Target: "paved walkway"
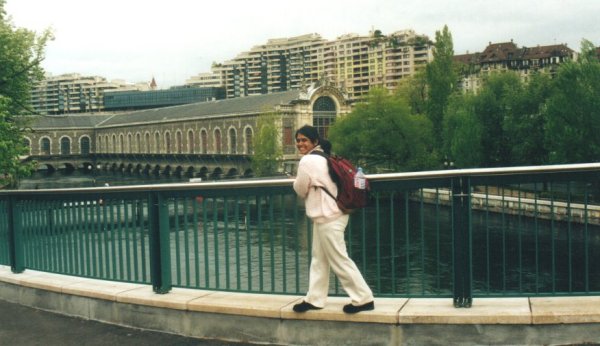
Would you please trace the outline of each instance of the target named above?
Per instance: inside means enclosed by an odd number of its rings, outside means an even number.
[[[105,345],[117,346],[121,345],[134,346],[150,345],[173,346],[206,346],[210,345],[219,346],[233,345],[238,346],[251,345],[244,343],[235,343],[184,337],[170,334],[140,330],[71,317],[32,308],[0,300],[0,345],[40,346],[76,346],[84,345],[88,346]]]

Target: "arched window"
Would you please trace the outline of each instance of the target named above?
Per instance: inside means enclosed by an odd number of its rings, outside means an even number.
[[[133,137],[131,133],[128,133],[127,138],[128,153],[133,153]]]
[[[23,144],[27,149],[28,147],[28,153],[31,154],[31,140],[28,138],[24,138],[23,143]]]
[[[201,139],[200,147],[201,145],[201,152],[202,154],[206,154],[208,151],[208,144],[207,131],[203,129],[201,132],[200,141]]]
[[[86,136],[80,138],[80,154],[83,155],[89,155],[90,153],[90,138]]]
[[[234,128],[230,128],[229,131],[229,137],[228,135],[229,143],[229,153],[232,154],[237,154],[237,136],[236,132]]]
[[[141,135],[138,131],[138,133],[136,133],[136,153],[141,153],[142,151]]]
[[[51,155],[51,143],[49,138],[45,137],[41,139],[40,152],[41,155]]]
[[[150,133],[147,132],[145,135],[145,139],[146,153],[150,153],[151,151]]]
[[[171,139],[170,132],[165,132],[165,143],[166,153],[169,154],[171,153]]]
[[[183,143],[182,142],[182,133],[181,131],[177,131],[176,134],[176,150],[177,154],[181,154],[183,152],[182,147]]]
[[[161,146],[160,135],[157,131],[155,134],[154,147],[154,153],[158,154],[161,153]]]
[[[194,134],[193,130],[189,130],[188,133],[187,143],[188,147],[188,153],[193,154],[194,152]]]
[[[70,138],[66,137],[62,137],[60,141],[60,154],[63,155],[67,155],[71,154],[71,142]]]
[[[245,130],[245,142],[246,150],[245,154],[253,154],[253,133],[252,128],[248,127]]]
[[[330,97],[322,96],[317,99],[313,105],[313,126],[317,128],[319,135],[323,138],[327,138],[328,134],[329,127],[334,123],[336,116],[336,106],[334,101]]]
[[[104,138],[105,142],[104,152],[106,153],[110,152],[109,145],[109,138],[107,134]]]
[[[221,133],[220,129],[215,129],[214,134],[214,143],[215,147],[214,152],[217,154],[221,154],[222,150],[222,142]]]
[[[118,153],[124,153],[125,151],[125,147],[124,138],[123,134],[120,134],[119,137],[119,146],[120,152]]]
[[[112,142],[111,153],[116,153],[117,151],[117,141],[116,136],[114,133],[112,136]]]

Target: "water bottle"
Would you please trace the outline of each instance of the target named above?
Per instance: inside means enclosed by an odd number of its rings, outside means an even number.
[[[358,167],[357,173],[355,174],[354,179],[354,187],[360,189],[365,189],[366,185],[366,178],[363,172],[361,167]]]

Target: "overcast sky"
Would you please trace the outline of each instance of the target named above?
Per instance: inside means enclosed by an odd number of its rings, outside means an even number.
[[[412,29],[433,39],[436,31],[448,25],[453,37],[455,53],[480,52],[490,43],[513,41],[520,46],[548,45],[565,42],[570,48],[579,51],[582,37],[600,46],[600,0],[507,0],[501,1],[479,0],[307,0],[298,1],[276,0],[8,0],[5,7],[14,25],[41,32],[44,28],[52,28],[57,38],[48,44],[44,68],[54,75],[73,73],[102,76],[110,79],[123,79],[129,82],[149,82],[154,76],[160,88],[184,84],[186,79],[201,72],[210,72],[211,62],[223,62],[272,38],[291,37],[316,32],[329,41],[349,32],[366,35],[374,28],[386,34],[405,29]]]

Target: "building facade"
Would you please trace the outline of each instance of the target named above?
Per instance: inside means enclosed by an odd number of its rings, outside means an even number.
[[[314,124],[324,136],[330,126],[337,118],[351,112],[347,97],[337,89],[329,85],[313,86],[302,91],[297,90],[226,100],[219,100],[110,115],[39,116],[34,119],[31,132],[26,139],[32,156],[40,163],[59,162],[63,156],[67,161],[72,156],[89,156],[90,160],[102,157],[104,161],[92,163],[95,167],[147,167],[152,165],[149,160],[160,155],[163,165],[176,166],[173,171],[188,172],[192,176],[199,173],[208,174],[231,171],[231,168],[223,167],[237,157],[251,157],[254,153],[253,138],[257,132],[257,119],[266,112],[276,112],[281,144],[284,154],[281,168],[289,172],[294,171],[299,157],[296,152],[294,134],[297,129],[306,124]],[[206,162],[188,162],[191,155],[206,158]],[[249,160],[244,169],[244,175],[251,175]],[[152,169],[160,172],[162,167]]]
[[[40,82],[32,91],[30,104],[37,113],[47,115],[78,113],[87,113],[104,111],[104,93],[111,90],[149,90],[149,86],[144,83],[139,83],[134,85],[128,84],[121,80],[107,81],[104,77],[94,76],[82,76],[76,73],[71,74],[64,74],[59,76],[49,77]]]
[[[127,110],[145,109],[162,107],[178,105],[197,102],[202,102],[214,100],[219,100],[224,98],[224,92],[223,88],[215,87],[173,87],[169,89],[142,91],[137,90],[131,91],[109,90],[105,91],[103,100],[104,106],[104,110],[108,111]]]
[[[483,78],[491,73],[506,71],[514,71],[518,73],[524,82],[528,81],[530,75],[537,72],[544,73],[555,74],[560,64],[577,59],[577,53],[564,44],[544,46],[528,47],[519,47],[511,40],[510,42],[498,43],[490,43],[482,53],[476,53],[460,55],[455,55],[454,60],[461,65],[461,70],[462,74],[460,84],[461,89],[465,92],[472,92],[476,93],[481,87]]]
[[[242,53],[235,58],[213,67],[213,74],[221,74],[221,79],[227,98],[241,97],[303,88],[318,80],[326,80],[345,92],[351,102],[363,98],[371,87],[383,87],[391,90],[395,89],[401,79],[412,75],[432,60],[432,44],[426,36],[416,34],[413,30],[398,31],[384,37],[377,29],[366,36],[352,34],[340,36],[335,40],[327,41],[317,34],[310,34],[296,37],[269,40],[266,44],[253,47],[250,51]]]

